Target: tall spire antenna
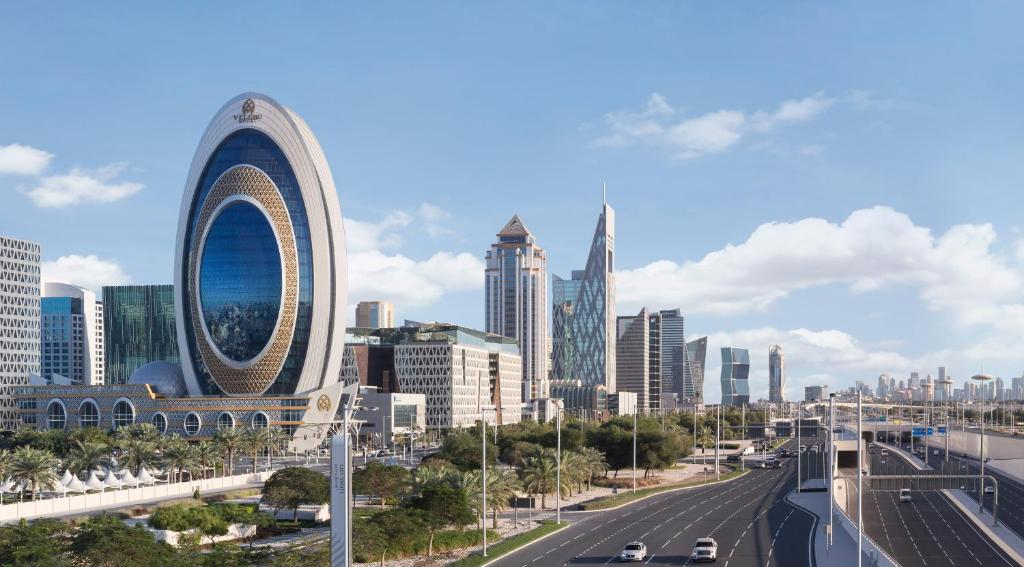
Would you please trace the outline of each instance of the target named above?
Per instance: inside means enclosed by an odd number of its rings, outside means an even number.
[[[606,182],[603,182],[603,204],[607,205],[607,189]]]

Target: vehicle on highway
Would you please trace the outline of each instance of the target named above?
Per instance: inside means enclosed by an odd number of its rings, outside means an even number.
[[[867,468],[863,468],[862,470],[862,474],[865,476],[870,476],[870,473],[868,469]]]
[[[905,488],[899,490],[899,502],[909,502],[912,500],[911,491],[912,490]]]
[[[621,553],[620,557],[621,561],[642,561],[646,559],[647,555],[647,550],[646,545],[642,542],[635,541],[626,544]]]
[[[882,457],[886,457],[888,454],[888,453],[887,449],[882,449],[880,454],[881,454]]]
[[[706,561],[714,563],[717,559],[717,553],[718,547],[717,542],[712,538],[708,537],[706,538],[699,538],[695,543],[691,555],[691,560],[695,563]]]
[[[986,485],[984,489],[984,493],[987,494],[993,494],[995,490],[993,486],[991,485]]]
[[[806,452],[807,450],[807,446],[805,445],[800,445],[799,450],[801,452]]]
[[[812,445],[810,448],[811,452],[818,452],[819,450],[819,446],[817,445]]]
[[[740,455],[734,454],[733,455],[729,455],[726,459],[727,462],[739,462],[742,460],[741,459]]]
[[[768,459],[767,464],[768,462],[768,467],[772,468],[781,469],[781,461],[777,460],[779,459]]]

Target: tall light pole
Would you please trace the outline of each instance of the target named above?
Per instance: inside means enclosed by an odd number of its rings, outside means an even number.
[[[486,427],[486,411],[496,410],[492,407],[481,407],[481,435],[482,457],[482,503],[481,514],[482,536],[482,556],[487,558],[487,530],[486,526],[487,504],[487,450]]]
[[[720,438],[721,422],[721,411],[722,403],[720,402],[717,407],[716,428],[715,466],[716,472],[716,481],[720,480],[720,470],[719,452],[721,436]]]
[[[564,409],[562,400],[557,400],[556,407],[556,428],[557,432],[556,467],[556,525],[560,525],[561,502],[560,501],[560,475],[561,445],[560,441],[561,435],[561,415]]]
[[[335,433],[331,443],[331,488],[330,507],[333,520],[330,541],[332,567],[350,567],[352,560],[352,533],[351,510],[352,503],[351,462],[351,432],[350,419],[354,411],[361,409],[376,412],[376,407],[367,408],[357,405],[358,383],[343,387],[341,395],[343,407],[342,431]]]
[[[833,468],[834,424],[834,405],[835,393],[829,393],[829,436],[828,481],[829,509],[829,537],[828,544],[830,548],[832,544],[833,517],[834,495],[834,480],[832,475]]]
[[[746,436],[745,417],[745,409],[746,403],[741,404],[741,429],[743,436],[743,441],[746,441],[747,435]],[[741,471],[746,469],[745,468],[743,457],[743,452],[742,441],[740,444],[740,455]],[[767,439],[767,430],[765,430],[765,436]]]
[[[944,413],[945,441],[945,461],[948,467],[949,455],[949,439],[950,435],[949,412],[949,399],[951,392],[951,386],[954,382],[948,378],[945,379],[938,382],[943,385],[943,395],[945,408]]]
[[[980,476],[978,500],[979,504],[979,513],[983,511],[984,507],[984,486],[985,464],[985,402],[983,394],[982,398],[981,421],[981,435],[980,458]],[[984,386],[986,382],[993,379],[990,375],[980,374],[972,377],[972,379],[980,382]]]
[[[633,447],[632,478],[632,492],[636,494],[636,480],[637,458],[637,418],[638,412],[634,409],[633,416]]]
[[[863,518],[862,511],[862,478],[863,472],[862,449],[862,393],[858,389],[857,398],[857,458],[858,462],[857,475],[857,483],[858,487],[857,494],[858,541],[857,562],[858,567],[861,567],[862,563]]]
[[[803,451],[802,446],[802,435],[801,418],[802,406],[798,403],[796,407],[796,417],[794,424],[797,429],[798,445],[797,456],[798,460],[797,479],[797,492],[801,493],[801,477],[802,455]]]

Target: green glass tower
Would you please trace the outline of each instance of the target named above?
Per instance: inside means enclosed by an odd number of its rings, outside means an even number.
[[[179,358],[175,324],[174,289],[172,285],[129,285],[125,286],[107,286],[103,288],[106,384],[125,384],[136,369],[145,364],[156,361],[178,362]]]

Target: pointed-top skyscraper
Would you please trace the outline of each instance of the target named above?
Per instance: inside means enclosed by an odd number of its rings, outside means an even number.
[[[616,327],[614,261],[614,211],[605,200],[595,231],[585,269],[573,271],[571,281],[553,276],[554,318],[556,330],[564,331],[555,335],[553,342],[553,364],[557,372],[555,379],[579,379],[586,385],[604,385],[610,394],[616,391],[615,355],[616,349]]]
[[[523,380],[522,398],[523,402],[548,396],[548,361],[546,353],[547,321],[546,317],[547,289],[546,252],[536,244],[536,239],[519,216],[515,214],[497,234],[497,240],[486,254],[485,285],[485,316],[487,332],[519,340],[523,366],[522,374]]]

